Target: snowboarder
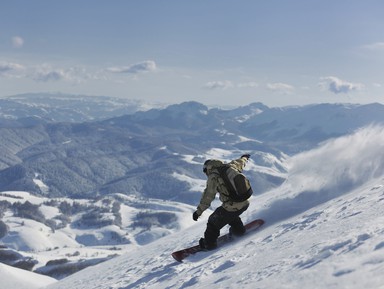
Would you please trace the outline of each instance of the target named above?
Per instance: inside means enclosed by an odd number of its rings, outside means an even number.
[[[217,240],[220,234],[220,230],[226,225],[230,225],[230,233],[239,236],[244,234],[246,230],[240,217],[241,214],[249,208],[249,201],[234,202],[229,196],[228,190],[223,180],[219,175],[217,168],[224,164],[221,160],[210,159],[204,162],[203,171],[208,178],[207,183],[199,204],[196,210],[193,214],[193,220],[197,221],[198,219],[206,209],[210,207],[211,203],[215,198],[217,192],[219,192],[222,205],[215,210],[210,216],[208,220],[206,229],[204,234],[204,238],[200,239],[199,244],[202,249],[209,250],[215,249],[217,246]],[[249,154],[244,154],[239,159],[233,160],[228,164],[235,168],[240,172],[242,172],[250,156]]]

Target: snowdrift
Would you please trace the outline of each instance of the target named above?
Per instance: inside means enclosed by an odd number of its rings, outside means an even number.
[[[290,161],[289,179],[280,187],[262,195],[253,197],[250,209],[242,215],[245,221],[262,217],[266,222],[262,230],[245,236],[228,245],[216,250],[195,255],[181,263],[174,261],[169,253],[173,251],[196,243],[205,229],[206,214],[193,226],[176,234],[165,237],[138,250],[86,269],[47,287],[51,289],[66,288],[80,289],[103,288],[117,289],[144,288],[250,288],[383,288],[384,284],[382,277],[384,270],[384,218],[382,211],[384,200],[384,128],[377,126],[371,126],[348,136],[328,141],[315,149],[295,156]]]
[[[50,277],[45,276],[34,273],[24,270],[16,268],[0,263],[0,288],[9,289],[17,288],[18,289],[37,289],[52,283],[56,282],[56,280]]]

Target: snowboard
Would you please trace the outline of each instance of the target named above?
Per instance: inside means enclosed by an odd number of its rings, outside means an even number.
[[[173,252],[172,256],[176,261],[181,262],[186,258],[189,256],[201,251],[207,251],[203,249],[198,245],[196,245],[191,247],[177,251]],[[246,231],[245,235],[246,234],[250,232],[255,230],[264,224],[264,220],[260,219],[257,219],[245,225]],[[230,232],[219,237],[217,241],[218,247],[226,243],[230,242],[233,238],[230,234]]]

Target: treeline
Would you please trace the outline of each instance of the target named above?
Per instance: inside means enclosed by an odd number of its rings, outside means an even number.
[[[46,218],[40,209],[41,205],[33,204],[29,201],[23,202],[17,202],[11,203],[7,201],[0,201],[0,218],[3,218],[5,212],[10,209],[14,216],[26,219],[30,219],[44,224],[54,230],[60,229],[65,227],[71,223],[71,217],[80,213],[80,218],[76,221],[75,226],[86,227],[100,227],[112,225],[122,226],[122,220],[120,212],[120,202],[107,200],[103,200],[102,206],[86,203],[61,201],[57,200],[52,200],[42,203],[42,205],[59,208],[58,209],[60,213],[50,220]],[[0,221],[0,238],[4,237],[7,233],[7,225],[2,221]]]

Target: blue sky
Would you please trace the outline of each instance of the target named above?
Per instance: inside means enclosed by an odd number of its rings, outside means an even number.
[[[263,0],[151,0],[103,0],[68,0],[64,1],[44,0],[14,0],[0,2],[0,96],[34,92],[57,92],[74,94],[103,95],[172,103],[194,100],[210,105],[244,105],[259,101],[270,106],[300,105],[312,103],[335,102],[348,102],[357,103],[384,102],[384,1],[378,0]]]

